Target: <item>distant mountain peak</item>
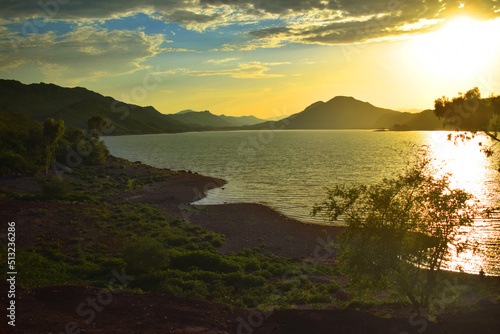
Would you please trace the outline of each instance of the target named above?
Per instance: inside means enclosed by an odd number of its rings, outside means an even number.
[[[372,105],[371,103],[359,100],[351,96],[335,96],[335,97],[328,101],[327,103],[344,103],[359,104],[363,104]]]
[[[210,128],[221,128],[245,126],[257,124],[262,122],[265,120],[250,116],[237,116],[215,115],[208,110],[200,111],[195,111],[190,109],[181,111],[175,114],[165,115],[180,122],[193,125]]]
[[[190,113],[210,113],[210,111],[208,110],[201,111],[197,111],[190,109],[185,109],[187,110],[183,110],[173,114],[176,115],[180,115]]]
[[[351,96],[350,96],[338,95],[340,96],[336,96],[330,100],[350,100],[361,101]]]
[[[432,129],[437,128],[436,123],[437,118],[426,115],[403,113],[389,109],[377,107],[368,102],[361,101],[351,96],[336,96],[327,102],[318,101],[308,106],[301,112],[289,116],[286,121],[281,123],[281,127],[285,126],[286,129],[366,129],[391,128],[396,124],[408,125],[409,130],[416,128],[421,129],[427,126]]]

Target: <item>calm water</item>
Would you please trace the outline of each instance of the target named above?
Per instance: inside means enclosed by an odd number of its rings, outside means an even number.
[[[308,222],[322,222],[321,219],[309,217],[312,206],[325,197],[325,187],[340,183],[374,183],[402,168],[404,160],[399,152],[410,143],[428,146],[438,164],[446,172],[453,173],[452,185],[469,191],[483,203],[490,204],[499,199],[499,182],[496,162],[486,157],[478,145],[479,138],[465,144],[456,145],[446,140],[447,132],[376,132],[368,130],[298,130],[294,131],[250,131],[214,132],[106,137],[105,141],[112,154],[134,161],[139,160],[150,165],[178,170],[192,170],[204,175],[219,177],[228,181],[227,186],[210,191],[207,197],[195,203],[204,205],[240,202],[251,202],[265,204],[289,216]],[[500,225],[497,220],[478,220],[475,229],[470,234],[470,238],[480,242],[490,255],[494,252],[499,253]],[[478,272],[481,267],[490,273],[500,274],[500,263],[492,256],[478,256],[469,252],[454,260],[451,269],[461,268],[469,272]]]

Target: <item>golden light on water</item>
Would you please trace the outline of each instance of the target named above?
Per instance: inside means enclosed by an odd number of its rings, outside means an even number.
[[[431,151],[435,160],[437,168],[442,168],[442,172],[451,174],[450,180],[452,188],[460,188],[472,194],[483,202],[489,202],[491,199],[488,193],[488,184],[497,172],[492,169],[492,162],[482,150],[482,143],[487,139],[479,136],[469,140],[454,142],[447,140],[438,143],[434,143],[431,147]]]
[[[480,208],[485,208],[498,205],[499,197],[498,187],[499,183],[497,167],[497,160],[487,157],[483,150],[484,146],[480,145],[489,143],[488,137],[478,136],[469,140],[455,142],[446,140],[447,133],[443,132],[430,133],[430,149],[432,156],[435,160],[436,167],[440,169],[437,174],[450,173],[450,187],[463,189],[474,196]],[[464,229],[467,233],[462,237],[467,239],[469,243],[478,245],[477,250],[469,249],[464,251],[458,255],[453,252],[451,261],[445,265],[446,269],[478,274],[482,268],[487,274],[500,275],[500,262],[497,258],[500,253],[500,249],[498,243],[500,239],[500,215],[495,215],[489,218],[479,217],[475,219],[472,227]]]

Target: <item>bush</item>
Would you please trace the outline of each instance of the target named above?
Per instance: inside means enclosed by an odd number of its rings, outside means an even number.
[[[256,287],[264,285],[266,281],[263,277],[254,275],[246,275],[240,272],[233,272],[235,273],[230,273],[223,276],[223,280],[227,285],[231,285],[238,289],[245,289],[251,287]]]
[[[106,159],[109,155],[109,151],[103,142],[96,138],[90,138],[86,137],[84,132],[82,129],[74,128],[68,128],[61,139],[55,153],[57,162],[58,161],[64,162],[69,152],[77,152],[82,160],[81,162],[87,165],[101,165],[105,163]]]
[[[25,171],[34,172],[37,170],[37,166],[32,165],[27,159],[23,157],[19,154],[12,152],[2,152],[0,155],[0,175],[3,175],[18,171]]]
[[[43,144],[42,128],[41,124],[30,120],[27,116],[23,115],[0,112],[0,174],[6,174],[14,172],[25,172],[34,173],[41,169],[43,164],[43,155],[44,149]]]
[[[329,294],[333,294],[337,292],[340,288],[340,286],[338,282],[333,280],[330,282],[322,285],[317,289],[319,290]]]
[[[308,292],[303,290],[297,289],[293,289],[285,294],[286,300],[291,304],[299,305],[308,303]]]
[[[285,280],[283,281],[279,281],[275,283],[276,289],[277,289],[282,292],[286,292],[296,288],[301,284],[296,280]]]
[[[17,255],[18,271],[23,273],[19,275],[17,283],[26,287],[31,288],[42,286],[62,284],[68,284],[70,280],[67,270],[67,265],[63,261],[58,262],[50,260],[37,253],[18,250]]]
[[[408,161],[406,168],[392,177],[372,185],[338,185],[327,191],[327,199],[313,208],[313,214],[320,213],[332,223],[341,217],[347,226],[340,237],[339,258],[341,264],[350,276],[351,287],[361,292],[372,290],[382,291],[395,286],[401,296],[406,296],[411,302],[415,310],[421,311],[430,307],[430,302],[439,292],[440,277],[438,276],[444,262],[451,259],[453,253],[459,253],[474,246],[467,238],[468,229],[473,223],[473,219],[479,214],[473,196],[460,189],[452,189],[448,175],[436,178],[437,171],[432,168],[432,160],[424,149],[412,154],[413,161]]]
[[[193,270],[197,268],[202,270],[223,273],[228,273],[237,271],[241,269],[239,265],[235,263],[230,262],[220,255],[203,251],[194,251],[173,257],[171,260],[171,264],[172,268],[174,268],[186,271]]]
[[[129,269],[136,274],[147,273],[160,270],[165,268],[168,266],[170,259],[169,253],[162,243],[154,239],[148,237],[144,237],[133,242],[124,249],[123,257]]]
[[[71,181],[65,179],[61,180],[53,176],[45,178],[42,182],[41,190],[42,192],[42,197],[49,200],[56,199],[63,199],[67,197],[73,190],[73,186]]]

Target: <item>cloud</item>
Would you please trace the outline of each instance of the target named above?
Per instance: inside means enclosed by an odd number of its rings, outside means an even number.
[[[216,70],[198,71],[184,70],[186,74],[194,76],[229,76],[235,78],[271,78],[282,77],[285,75],[277,74],[270,74],[265,72],[270,70],[270,66],[274,66],[286,64],[290,63],[285,62],[261,63],[263,62],[253,61],[255,62],[239,63],[237,68],[224,70]]]
[[[236,60],[240,59],[238,58],[226,58],[224,59],[211,59],[204,61],[204,63],[221,64],[227,63]]]
[[[82,1],[54,0],[18,0],[14,1],[0,1],[0,12],[3,18],[0,24],[6,21],[23,23],[25,30],[29,31],[29,24],[33,25],[37,22],[64,20],[78,24],[108,19],[133,16],[138,13],[144,13],[167,23],[176,23],[187,29],[202,32],[232,25],[249,25],[248,29],[238,30],[238,42],[230,41],[225,45],[213,50],[253,50],[259,48],[279,47],[288,43],[349,44],[389,39],[397,39],[431,30],[439,27],[443,19],[464,12],[486,18],[495,18],[500,16],[500,4],[498,0],[345,0],[148,0],[140,1],[132,0]],[[98,51],[88,48],[90,54]],[[423,20],[429,24],[422,25]]]
[[[414,0],[400,1],[345,0],[329,1],[327,8],[306,13],[307,15],[316,19],[307,21],[315,23],[306,24],[299,20],[300,16],[291,15],[279,26],[253,30],[248,33],[255,39],[268,39],[277,38],[285,42],[327,44],[352,44],[387,39],[399,39],[412,34],[422,33],[440,27],[444,18],[462,13],[458,1],[451,0],[433,1]],[[476,0],[467,3],[464,7],[467,13],[485,18],[492,18],[500,16],[498,1]]]
[[[84,26],[62,35],[56,35],[53,31],[41,34],[32,34],[26,37],[19,36],[11,40],[6,39],[0,40],[0,49],[5,57],[0,59],[0,71],[7,71],[25,66],[35,66],[41,73],[52,78],[65,78],[73,83],[77,83],[86,80],[92,80],[101,76],[120,75],[134,72],[147,68],[142,63],[147,59],[154,56],[163,51],[161,45],[167,41],[162,34],[148,35],[141,31],[119,30],[109,31],[105,29],[88,26]],[[14,64],[11,59],[18,59]]]
[[[192,49],[182,48],[175,48],[171,47],[169,48],[163,48],[162,51],[165,52],[199,52],[197,51]]]
[[[323,9],[327,7],[327,1],[315,0],[241,0],[200,0],[200,4],[213,5],[211,6],[230,5],[238,5],[240,6],[245,5],[250,6],[256,10],[259,10],[266,13],[277,14],[282,14],[292,12],[297,12],[306,11],[312,9]]]
[[[282,26],[283,27],[275,27],[258,30],[252,31],[250,33],[252,36],[258,39],[264,38],[272,36],[289,35],[291,35],[290,34],[292,30],[291,28]]]
[[[155,12],[167,12],[189,6],[192,2],[187,0],[168,0],[164,1],[160,0],[134,1],[130,0],[84,1],[54,0],[42,0],[38,1],[24,0],[18,0],[14,1],[0,1],[0,11],[4,17],[13,18],[20,18],[43,17],[56,20],[102,19],[105,19],[128,16],[140,12],[149,14]]]
[[[221,14],[214,14],[210,15],[204,14],[199,14],[195,12],[191,11],[183,10],[175,10],[174,12],[164,15],[163,18],[168,22],[175,22],[180,24],[188,29],[198,31],[204,31],[209,27],[213,26],[215,22],[219,21]]]
[[[220,48],[216,48],[209,51],[215,52],[222,51],[250,51],[258,49],[273,48],[279,48],[283,46],[288,42],[292,42],[292,38],[286,39],[288,40],[282,39],[278,36],[274,36],[266,39],[261,39],[251,40],[245,44],[241,44],[229,43],[223,44]]]

